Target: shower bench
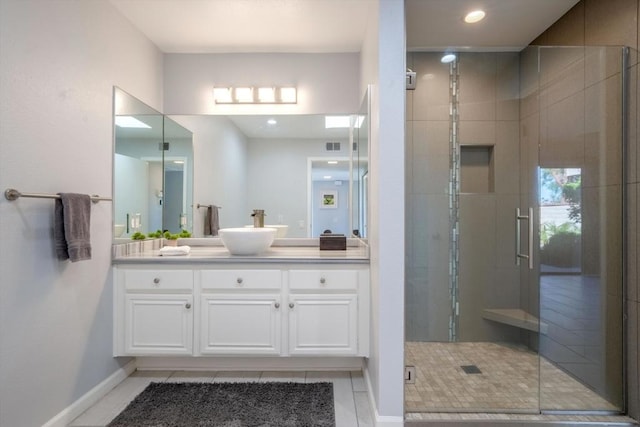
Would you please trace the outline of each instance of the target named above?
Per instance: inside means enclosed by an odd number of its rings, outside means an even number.
[[[488,320],[536,332],[546,334],[548,330],[548,326],[545,322],[540,322],[538,318],[528,313],[522,309],[483,309],[482,317]]]

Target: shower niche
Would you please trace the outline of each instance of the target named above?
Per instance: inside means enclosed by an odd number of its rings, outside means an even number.
[[[493,153],[494,149],[493,145],[482,146],[476,145],[462,145],[460,148],[460,189],[462,193],[493,193],[495,188],[494,181],[495,177],[494,168],[494,157]]]

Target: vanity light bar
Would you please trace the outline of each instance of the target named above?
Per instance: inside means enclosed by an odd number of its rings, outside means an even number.
[[[246,87],[214,87],[213,93],[215,104],[293,104],[297,103],[297,89],[294,87]]]

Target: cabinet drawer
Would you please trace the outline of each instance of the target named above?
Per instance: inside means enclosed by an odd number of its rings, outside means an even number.
[[[324,289],[329,290],[357,290],[358,286],[358,272],[354,270],[292,270],[289,274],[289,288],[295,290],[320,290]]]
[[[173,291],[193,290],[193,274],[191,270],[125,270],[123,273],[125,288],[127,290],[150,290]]]
[[[281,270],[202,270],[202,289],[281,289]]]

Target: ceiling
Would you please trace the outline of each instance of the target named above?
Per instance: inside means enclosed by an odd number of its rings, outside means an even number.
[[[520,51],[576,4],[579,0],[406,0],[407,51],[429,51],[445,49],[479,51]],[[485,19],[476,24],[466,24],[463,20],[465,14],[476,9],[483,9],[486,13]]]
[[[375,0],[108,0],[164,53],[295,52],[359,52],[363,43],[368,23],[373,17]],[[521,50],[573,6],[579,0],[406,0],[407,51],[433,51],[451,49],[476,51],[491,50]],[[301,134],[316,138],[329,138],[319,117],[300,117],[290,123],[288,117],[280,117],[278,126],[269,127],[264,123],[265,117],[234,117],[237,126],[251,138],[268,136],[275,137],[296,137]],[[464,13],[477,8],[483,8],[488,16],[479,23],[472,26],[463,22]]]
[[[349,136],[349,130],[344,128],[325,128],[325,115],[279,115],[271,117],[267,115],[234,115],[232,116],[226,116],[249,138],[254,138],[258,139],[265,138],[269,139],[273,138],[324,139],[330,142],[333,137],[338,141],[348,140]],[[277,123],[272,125],[267,122],[270,119],[275,119]]]
[[[113,5],[165,53],[294,52],[359,52],[376,2],[372,0],[109,0]],[[528,44],[573,6],[579,0],[406,0],[407,32],[407,47],[408,51],[439,50],[454,47],[475,50],[519,50]],[[472,26],[461,21],[465,13],[476,8],[483,8],[487,13],[486,19]]]

